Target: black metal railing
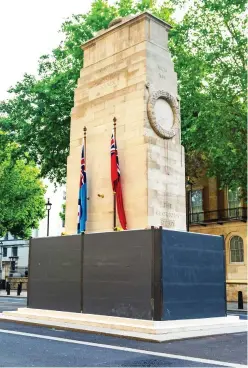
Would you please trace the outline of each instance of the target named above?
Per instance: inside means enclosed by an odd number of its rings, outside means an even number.
[[[201,224],[206,225],[210,223],[219,223],[221,224],[225,222],[235,221],[239,221],[246,222],[247,220],[247,208],[245,207],[236,207],[238,208],[223,209],[221,210],[207,211],[195,213],[190,213],[189,215],[189,219],[190,225],[192,225]]]

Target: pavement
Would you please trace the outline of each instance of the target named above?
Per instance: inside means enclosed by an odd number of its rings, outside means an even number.
[[[8,296],[6,290],[0,290],[0,297],[13,297],[23,298],[27,298],[27,291],[22,291],[20,296],[17,295],[17,290],[14,290],[10,291],[10,295]]]
[[[238,303],[236,302],[228,302],[227,305],[227,310],[230,311],[242,311],[247,312],[247,303],[243,303],[243,310],[239,309],[238,308]]]
[[[245,367],[247,363],[247,333],[240,333],[161,343],[151,343],[95,334],[74,332],[2,321],[0,325],[0,367],[121,367],[238,367]],[[15,310],[19,307],[26,307],[26,298],[5,297],[0,299],[0,311],[7,310]],[[247,318],[246,314],[240,313],[241,318]]]

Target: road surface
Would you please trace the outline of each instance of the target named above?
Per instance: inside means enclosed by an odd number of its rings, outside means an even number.
[[[247,360],[246,352],[247,340],[246,333],[240,333],[161,343],[153,343],[93,334],[65,331],[42,327],[30,326],[18,323],[0,322],[0,367],[98,367],[217,367],[237,367],[246,366]],[[0,298],[0,310],[14,310],[20,307],[25,307],[26,299],[8,298]]]

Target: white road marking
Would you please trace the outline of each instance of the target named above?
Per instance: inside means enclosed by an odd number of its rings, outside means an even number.
[[[0,298],[0,300],[1,302],[3,301],[11,303],[18,301],[19,302],[24,302],[26,303],[25,297],[20,298],[16,297],[17,298],[13,297],[10,298],[3,296],[0,295],[1,300]],[[3,298],[5,300],[2,300]]]
[[[237,368],[245,368],[248,366],[235,363],[232,363],[212,360],[193,357],[163,353],[146,350],[135,349],[131,348],[102,344],[69,339],[50,336],[41,335],[9,330],[0,329],[0,333],[10,334],[36,338],[63,342],[81,345],[99,348],[112,349],[110,350],[124,351],[128,352],[154,356],[172,359],[176,359],[194,362],[207,364],[221,366]]]
[[[5,301],[5,303],[3,301],[3,304],[6,304],[4,303],[8,304],[25,304],[20,302],[21,301],[13,301],[9,302]],[[1,304],[2,304],[2,303],[1,302]]]

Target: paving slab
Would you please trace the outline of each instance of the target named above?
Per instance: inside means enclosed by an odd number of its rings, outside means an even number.
[[[8,296],[6,290],[0,290],[0,297],[6,297],[10,298],[8,297],[23,298],[27,298],[27,291],[22,291],[20,296],[17,295],[17,290],[13,290],[10,292],[10,296],[9,294]]]

